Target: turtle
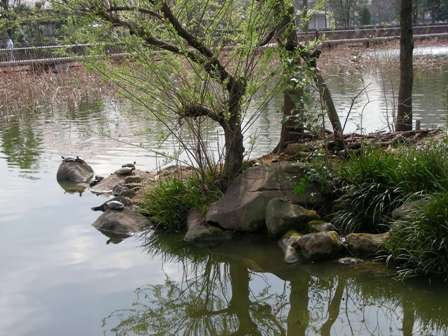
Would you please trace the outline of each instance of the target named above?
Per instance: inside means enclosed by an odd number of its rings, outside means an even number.
[[[93,207],[92,208],[93,211],[105,211],[108,209],[116,210],[120,210],[119,208],[123,209],[125,207],[131,206],[132,204],[131,200],[129,198],[123,197],[118,196],[108,200],[99,206]],[[121,203],[122,207],[120,205]]]
[[[106,210],[108,209],[118,211],[122,211],[125,207],[123,203],[117,200],[112,200],[107,202],[106,203]]]
[[[104,177],[100,176],[95,176],[93,180],[90,182],[89,186],[92,187],[96,185],[104,179]]]
[[[61,157],[64,163],[65,162],[76,162],[78,157],[76,158],[71,157],[67,157],[61,156]]]
[[[115,171],[114,174],[118,175],[119,176],[127,176],[132,174],[135,169],[135,167],[124,167]]]
[[[134,163],[127,163],[122,165],[122,168],[131,168],[135,169],[136,163],[136,161],[132,162]]]

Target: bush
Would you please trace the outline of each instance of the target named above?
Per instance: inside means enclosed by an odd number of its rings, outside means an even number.
[[[403,277],[408,277],[418,275],[423,275],[441,277],[448,281],[448,193],[442,193],[433,195],[429,198],[428,202],[415,209],[413,213],[405,218],[395,222],[392,227],[390,239],[386,242],[386,247],[389,251],[393,259],[398,264],[399,274]]]
[[[334,214],[333,222],[344,232],[354,232],[360,230],[370,232],[381,232],[387,230],[389,226],[389,219],[391,212],[409,198],[415,195],[426,195],[437,192],[448,192],[448,148],[445,143],[434,145],[429,145],[419,149],[399,148],[394,152],[389,152],[382,149],[365,149],[358,156],[353,156],[341,164],[336,174],[343,180],[345,185],[343,195],[336,203],[339,210]]]
[[[221,196],[221,191],[211,183],[204,184],[198,178],[192,177],[185,180],[174,178],[162,180],[156,187],[152,188],[145,193],[144,198],[140,205],[142,213],[148,216],[157,224],[157,228],[169,231],[179,231],[185,229],[188,214],[191,209],[196,208],[205,214],[208,205],[216,200]]]
[[[337,204],[339,210],[334,213],[333,220],[333,224],[337,226],[341,232],[346,233],[357,232],[361,231],[366,232],[384,232],[388,230],[388,219],[393,210],[400,206],[403,202],[403,198],[401,190],[397,187],[389,187],[383,184],[374,182],[368,182],[348,187],[343,196],[338,199]]]

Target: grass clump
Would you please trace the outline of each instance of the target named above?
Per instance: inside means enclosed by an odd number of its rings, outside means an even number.
[[[419,149],[406,147],[396,149],[392,152],[381,149],[369,148],[341,163],[336,173],[343,181],[342,195],[336,203],[337,210],[334,214],[333,222],[345,233],[361,231],[372,232],[383,232],[389,229],[391,211],[400,206],[408,199],[417,195],[425,195],[448,191],[448,146],[444,143],[429,145]]]
[[[399,273],[402,277],[407,277],[419,275],[434,276],[448,280],[448,192],[431,195],[428,200],[418,207],[408,216],[394,223],[392,227],[390,239],[386,242],[386,247],[391,254],[391,256],[398,267]]]
[[[157,186],[151,188],[146,192],[142,201],[140,204],[141,212],[149,217],[156,224],[158,229],[169,231],[180,231],[185,229],[188,214],[191,209],[197,209],[205,214],[209,205],[221,196],[221,191],[208,180],[206,184],[198,178],[192,177],[183,180],[175,177],[162,180]]]

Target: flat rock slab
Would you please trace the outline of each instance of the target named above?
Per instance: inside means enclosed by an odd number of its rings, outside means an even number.
[[[265,218],[266,206],[271,199],[278,197],[284,197],[289,200],[297,201],[297,197],[294,195],[293,190],[298,180],[303,174],[305,169],[304,165],[296,164],[288,162],[279,162],[268,166],[262,165],[249,168],[238,177],[229,187],[226,193],[220,200],[211,205],[206,217],[206,221],[216,224],[220,227],[229,230],[245,232],[254,232],[259,231],[265,228]]]
[[[133,175],[129,176],[118,175],[114,173],[106,177],[93,187],[91,189],[92,192],[98,194],[112,194],[112,190],[119,184],[126,184],[130,177],[135,177],[139,178],[139,181],[146,181],[154,178],[154,174],[140,170],[134,170]]]
[[[121,211],[110,210],[106,210],[93,224],[95,228],[104,234],[109,237],[118,236],[129,236],[135,233],[140,232],[151,225],[150,221],[144,216],[132,210],[126,208]]]

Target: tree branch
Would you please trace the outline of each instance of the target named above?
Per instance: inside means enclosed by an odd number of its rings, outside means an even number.
[[[164,16],[171,24],[179,36],[185,40],[189,46],[195,49],[207,59],[207,61],[202,63],[205,69],[211,76],[216,78],[218,76],[221,82],[228,81],[226,87],[229,92],[232,92],[240,89],[241,85],[225,68],[218,59],[214,56],[213,52],[202,43],[192,34],[186,30],[173,13],[167,3],[165,1],[162,6],[162,11]]]
[[[192,105],[185,106],[180,112],[181,117],[184,118],[195,118],[203,116],[206,116],[215,121],[221,124],[225,121],[221,114],[213,112],[213,111],[206,107],[202,105],[198,104],[190,104]]]
[[[162,18],[163,17],[159,14],[155,12],[148,9],[143,8],[139,7],[129,6],[111,6],[109,9],[109,11],[113,12],[128,11],[135,11],[140,13],[143,14],[149,15],[161,20]]]

